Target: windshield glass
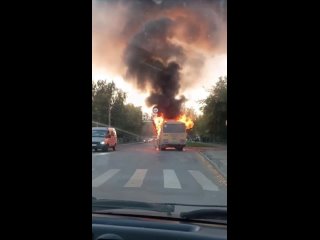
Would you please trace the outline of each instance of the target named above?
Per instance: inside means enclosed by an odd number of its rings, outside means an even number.
[[[92,0],[92,137],[105,137],[105,139],[92,139],[92,195],[97,199],[95,211],[106,209],[115,211],[119,207],[123,212],[132,210],[144,212],[149,210],[149,214],[161,214],[171,207],[156,204],[175,204],[175,212],[185,212],[210,208],[227,206],[227,0],[152,0],[148,1],[136,0]],[[206,216],[219,211],[214,210],[184,215],[186,216]],[[116,133],[104,136],[108,133],[98,128],[114,129]]]
[[[163,127],[163,132],[166,133],[181,133],[185,132],[185,125],[183,124],[165,124]]]
[[[92,137],[105,137],[108,133],[108,131],[106,130],[92,130]]]

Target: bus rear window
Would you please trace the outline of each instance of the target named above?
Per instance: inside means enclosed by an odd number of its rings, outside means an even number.
[[[163,127],[163,132],[166,133],[184,133],[185,131],[185,125],[183,124],[165,124]]]

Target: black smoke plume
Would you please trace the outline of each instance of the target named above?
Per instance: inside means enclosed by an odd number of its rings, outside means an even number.
[[[138,87],[143,90],[147,88],[150,89],[150,95],[146,100],[147,106],[157,106],[159,113],[163,113],[166,118],[175,118],[180,114],[181,106],[186,99],[183,95],[178,99],[175,98],[179,94],[180,84],[180,72],[181,68],[180,64],[184,62],[185,56],[182,48],[179,46],[169,41],[172,31],[173,21],[167,18],[160,18],[162,19],[153,20],[148,22],[142,27],[141,31],[134,35],[125,51],[124,57],[124,61],[128,68],[127,71],[127,77],[135,79]],[[170,60],[172,59],[176,59],[176,61]]]
[[[132,82],[141,90],[147,91],[149,95],[146,100],[147,106],[157,106],[160,113],[164,114],[165,118],[176,118],[181,112],[182,106],[186,99],[180,92],[194,87],[201,78],[202,69],[208,59],[212,58],[215,54],[226,53],[226,0],[156,0],[152,1],[134,0],[110,0],[106,1],[93,1],[93,65],[98,68],[107,68],[108,72],[124,76],[126,80]]]

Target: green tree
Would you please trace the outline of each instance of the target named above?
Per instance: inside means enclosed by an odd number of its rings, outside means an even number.
[[[131,129],[129,130],[134,133],[140,134],[142,129],[143,124],[142,119],[142,112],[141,107],[137,107],[132,104],[127,104],[125,107],[125,117],[126,121],[125,122],[125,126],[123,126],[127,129]]]
[[[101,123],[108,124],[108,113],[110,107],[111,115],[111,126],[118,128],[138,134],[140,134],[143,125],[142,118],[142,112],[140,107],[136,107],[131,104],[126,104],[126,93],[121,90],[122,89],[117,88],[114,82],[107,83],[106,81],[100,80],[96,82],[92,82],[92,118],[93,120]]]
[[[209,140],[222,141],[227,141],[227,128],[225,123],[227,119],[227,77],[220,77],[218,82],[216,84],[210,91],[210,95],[206,99],[202,101],[203,105],[202,107],[203,115],[198,119],[197,124],[198,125],[197,130],[202,133],[200,134]]]
[[[92,119],[105,124],[108,124],[108,113],[110,108],[111,114],[111,121],[117,117],[112,115],[122,110],[124,103],[126,99],[126,94],[121,90],[116,87],[114,82],[107,83],[106,81],[100,80],[96,82],[97,83],[92,82]]]
[[[208,126],[207,119],[203,114],[199,116],[194,120],[194,126],[193,131],[195,135],[199,135],[203,137],[207,136],[208,135],[208,131],[207,124]]]
[[[125,124],[126,119],[124,118],[126,109],[125,108],[126,97],[126,93],[121,90],[118,89],[116,93],[114,95],[114,99],[112,100],[111,117],[111,125],[121,128],[122,128],[126,125]]]

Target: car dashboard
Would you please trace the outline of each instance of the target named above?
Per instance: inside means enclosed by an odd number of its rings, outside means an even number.
[[[138,239],[142,240],[146,239],[155,240],[159,239],[172,240],[181,239],[179,240],[196,239],[200,240],[205,239],[218,240],[227,239],[227,226],[223,224],[213,224],[193,222],[188,222],[177,220],[172,220],[159,218],[123,216],[113,215],[108,215],[92,214],[92,239],[97,240],[107,239],[110,240],[131,240]]]

